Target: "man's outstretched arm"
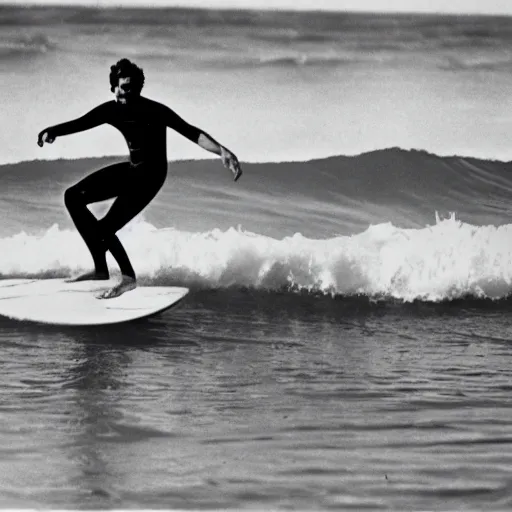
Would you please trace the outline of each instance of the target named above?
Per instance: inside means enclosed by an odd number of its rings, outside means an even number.
[[[104,106],[100,105],[83,116],[74,120],[49,127],[46,128],[38,134],[38,145],[42,147],[45,142],[52,144],[56,137],[76,133],[90,129],[105,123]]]
[[[204,149],[220,156],[225,167],[231,170],[235,182],[239,179],[242,174],[242,170],[239,162],[235,154],[220,144],[212,137],[201,129],[189,124],[174,112],[170,109],[166,109],[166,125],[179,133]]]
[[[238,180],[242,174],[242,170],[236,155],[213,139],[210,135],[199,129],[200,132],[197,143],[201,147],[206,150],[218,154],[221,158],[223,163],[226,168],[230,169],[233,174],[234,181]]]

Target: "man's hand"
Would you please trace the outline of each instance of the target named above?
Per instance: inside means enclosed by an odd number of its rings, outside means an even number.
[[[221,158],[223,163],[226,168],[230,169],[233,174],[234,180],[235,182],[239,179],[242,174],[242,170],[239,162],[236,156],[231,152],[227,149],[221,146]]]
[[[54,142],[55,138],[50,135],[49,131],[45,130],[44,130],[39,133],[38,138],[37,144],[42,148],[45,142],[51,144]]]

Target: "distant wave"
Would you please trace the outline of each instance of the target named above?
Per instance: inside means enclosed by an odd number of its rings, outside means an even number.
[[[48,36],[40,33],[25,35],[17,35],[13,37],[0,40],[0,56],[17,56],[21,54],[44,54],[56,48],[56,45],[52,42]]]
[[[262,41],[280,44],[281,43],[319,43],[340,42],[341,34],[336,32],[325,32],[321,33],[309,32],[303,32],[296,29],[280,29],[282,30],[274,29],[275,30],[257,33],[256,31],[250,35],[251,39],[255,41]]]
[[[327,56],[300,54],[302,55],[279,56],[269,56],[248,60],[244,63],[239,63],[240,67],[248,67],[252,66],[259,67],[296,67],[325,66],[331,67],[343,65],[354,64],[362,61],[362,59],[351,58],[326,55]]]
[[[512,58],[507,55],[502,56],[490,55],[478,56],[450,55],[452,56],[447,56],[438,64],[438,68],[453,71],[485,71],[508,72],[512,71]]]
[[[454,216],[445,220],[438,219],[435,225],[419,229],[400,229],[389,223],[374,225],[356,235],[317,240],[298,235],[277,239],[233,228],[224,231],[216,229],[208,232],[184,232],[172,228],[158,229],[143,221],[132,224],[120,234],[131,256],[142,282],[154,284],[179,284],[198,289],[212,289],[247,288],[277,292],[320,294],[332,297],[366,297],[372,300],[386,300],[438,302],[468,298],[497,300],[506,298],[512,293],[512,245],[507,242],[512,236],[512,224],[499,227],[470,225],[460,222]],[[3,278],[20,277],[54,277],[72,274],[89,267],[89,257],[75,232],[60,229],[55,225],[40,236],[21,234],[0,240],[0,273]]]
[[[210,54],[182,55],[173,49],[157,48],[149,52],[143,48],[130,49],[124,53],[143,60],[164,59],[170,59],[184,69],[195,63],[203,68],[226,69],[277,68],[323,67],[328,68],[342,66],[353,65],[366,62],[366,59],[348,56],[324,55],[301,53],[275,55],[270,52],[252,56],[240,55],[224,55]],[[119,49],[113,48],[102,50],[97,53],[108,55],[119,55]]]

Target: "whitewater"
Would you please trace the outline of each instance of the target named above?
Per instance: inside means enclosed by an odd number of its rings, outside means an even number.
[[[370,299],[397,299],[406,302],[417,300],[438,301],[471,297],[478,298],[506,299],[512,291],[512,226],[473,226],[457,220],[454,216],[421,229],[400,229],[389,223],[375,225],[356,235],[319,240],[307,238],[299,233],[278,239],[234,228],[204,232],[188,232],[170,228],[159,229],[141,220],[120,231],[120,239],[130,255],[142,283],[161,284],[173,283],[199,289],[236,288],[253,288],[257,290],[310,292],[344,296],[366,296]],[[22,233],[0,240],[0,272],[4,278],[25,277],[64,277],[77,274],[90,266],[89,256],[77,233],[54,225],[41,236]],[[109,259],[110,265],[115,268],[115,261]]]

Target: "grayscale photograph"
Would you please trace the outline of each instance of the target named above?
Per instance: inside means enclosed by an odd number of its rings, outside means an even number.
[[[0,441],[0,509],[47,510],[321,511],[334,510],[417,511],[503,511],[512,509],[512,6],[511,0],[0,0]]]

